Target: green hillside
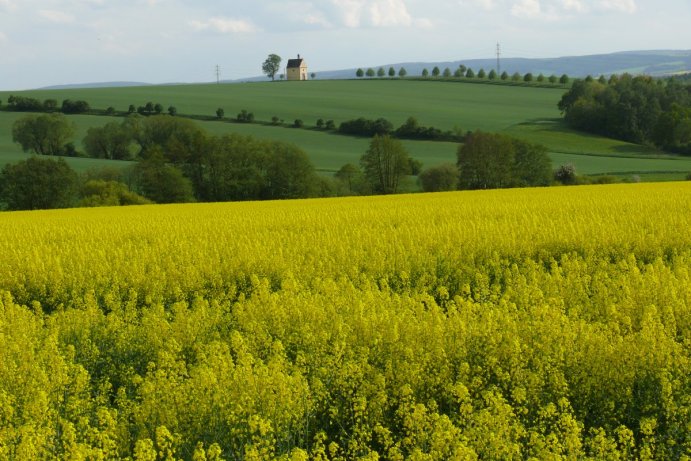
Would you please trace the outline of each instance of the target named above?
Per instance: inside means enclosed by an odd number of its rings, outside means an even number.
[[[368,139],[342,136],[314,129],[317,119],[334,120],[335,124],[358,117],[375,118],[384,117],[398,127],[410,116],[417,118],[420,124],[446,130],[466,131],[478,129],[506,133],[547,145],[557,166],[566,160],[575,164],[580,172],[588,174],[628,174],[634,172],[678,179],[691,169],[691,159],[681,159],[661,154],[646,147],[580,133],[569,129],[561,122],[557,104],[563,93],[564,89],[475,84],[455,82],[404,80],[348,80],[318,81],[306,82],[267,82],[263,83],[157,86],[0,92],[3,104],[12,93],[41,99],[82,99],[88,101],[92,108],[103,109],[111,106],[120,111],[126,111],[130,104],[140,107],[150,101],[162,104],[164,108],[175,105],[180,115],[213,117],[217,108],[224,108],[226,117],[233,118],[242,109],[253,112],[257,122],[269,122],[274,115],[288,125],[296,119],[304,120],[304,129],[270,126],[266,124],[240,124],[231,122],[199,121],[205,128],[214,133],[238,132],[262,138],[294,142],[308,153],[319,170],[334,171],[344,163],[357,161],[367,147]],[[455,160],[456,145],[452,143],[406,141],[406,145],[413,156],[428,166]],[[22,154],[18,146],[11,142],[11,124],[19,114],[0,111],[0,162],[13,161]],[[113,118],[100,116],[79,116],[73,118],[79,127],[78,146],[88,127],[105,124]]]

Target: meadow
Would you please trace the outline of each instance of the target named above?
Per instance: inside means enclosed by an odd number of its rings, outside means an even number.
[[[404,460],[545,459],[688,459],[691,454],[691,240],[691,182],[504,190],[270,202],[152,206],[3,213],[0,230],[0,459]]]
[[[227,117],[231,118],[244,109],[254,113],[256,120],[268,123],[274,115],[289,126],[296,118],[304,121],[306,129],[200,121],[205,128],[215,133],[238,132],[262,138],[293,142],[305,150],[319,171],[333,172],[346,163],[356,163],[367,148],[368,140],[331,134],[313,129],[318,119],[331,120],[337,123],[360,117],[373,118],[384,117],[398,127],[411,115],[423,125],[460,132],[478,129],[509,134],[546,145],[550,150],[555,165],[560,165],[564,155],[584,174],[618,174],[626,178],[633,170],[642,176],[651,175],[666,179],[682,179],[691,168],[691,159],[668,156],[646,147],[580,133],[567,129],[561,120],[557,104],[565,89],[477,84],[443,81],[397,80],[365,80],[295,82],[155,86],[120,88],[26,91],[21,94],[40,99],[84,99],[95,108],[104,109],[110,106],[125,112],[130,104],[140,106],[149,101],[162,104],[164,108],[175,106],[181,115],[213,117],[217,108],[223,108]],[[406,145],[412,156],[428,167],[447,162],[455,162],[456,144],[406,141]],[[11,141],[10,128],[16,115],[0,111],[0,161],[12,160],[22,153]],[[110,117],[77,118],[81,139],[89,126],[106,124]],[[12,92],[0,92],[0,99],[5,101]],[[630,158],[640,158],[632,165]],[[597,157],[608,157],[605,163]]]

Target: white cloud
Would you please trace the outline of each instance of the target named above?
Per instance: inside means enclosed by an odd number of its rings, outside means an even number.
[[[53,23],[62,24],[69,24],[74,22],[75,18],[71,15],[60,11],[50,10],[39,10],[38,12],[39,16],[48,21]]]
[[[335,7],[338,15],[342,24],[350,28],[355,28],[365,25],[377,27],[406,26],[413,25],[413,19],[409,12],[406,4],[404,0],[331,0],[331,4]]]
[[[408,26],[412,24],[412,19],[405,4],[402,0],[382,0],[373,2],[369,9],[370,17],[371,21],[374,26],[400,26],[398,25]]]
[[[517,3],[513,4],[511,10],[511,14],[517,17],[532,18],[539,17],[542,13],[541,5],[539,0],[521,0]]]
[[[8,11],[13,11],[17,8],[13,1],[9,0],[0,0],[0,9],[4,9]]]
[[[566,11],[570,11],[578,13],[584,13],[589,9],[579,0],[563,0],[563,7]]]
[[[0,44],[2,44],[7,41],[7,36],[1,30],[0,32]]]
[[[496,6],[495,0],[461,0],[459,3],[462,5],[469,4],[472,6],[478,6],[483,9],[487,11],[493,10]]]
[[[632,14],[637,11],[637,5],[635,0],[600,0],[600,5],[603,9],[608,10],[619,11]]]
[[[209,18],[207,21],[191,21],[190,23],[193,28],[200,31],[210,30],[222,34],[237,34],[258,32],[258,28],[254,24],[249,21],[239,19],[219,17]]]

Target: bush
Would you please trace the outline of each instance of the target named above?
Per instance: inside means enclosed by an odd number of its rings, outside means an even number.
[[[569,163],[569,164],[562,165],[556,170],[554,175],[554,179],[558,182],[565,185],[571,185],[576,184],[577,180],[577,176],[576,169],[574,165]]]
[[[243,123],[252,123],[254,120],[254,114],[244,109],[238,114],[237,119],[237,121]]]
[[[293,125],[294,128],[302,128],[304,124],[303,120],[299,119],[295,119]]]
[[[225,114],[225,112],[223,108],[217,108],[216,113],[216,115],[217,119],[221,120],[224,118]]]
[[[325,125],[325,129],[330,130],[335,130],[336,128],[336,126],[334,120],[327,120]]]
[[[323,128],[325,123],[323,119],[321,119],[321,118],[317,120],[316,125],[317,128],[321,129]]]
[[[458,183],[458,169],[454,164],[449,163],[430,168],[420,173],[418,178],[421,186],[424,192],[435,192],[456,190]]]
[[[63,100],[61,110],[64,114],[80,114],[88,112],[90,108],[89,104],[85,101],[81,100],[74,101],[67,99]]]
[[[271,119],[271,123],[276,126],[279,125],[280,121],[279,117],[277,116],[273,116]]]
[[[370,120],[361,117],[357,119],[344,122],[342,122],[339,128],[339,132],[346,134],[371,137],[377,135],[385,135],[391,133],[393,130],[393,125],[387,120],[383,118],[380,118],[376,120]]]

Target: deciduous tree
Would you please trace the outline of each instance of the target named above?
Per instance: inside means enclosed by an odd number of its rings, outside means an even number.
[[[21,146],[24,152],[33,152],[40,155],[61,155],[64,151],[65,146],[70,142],[76,131],[75,125],[71,122],[62,114],[56,113],[54,114],[28,115],[15,121],[12,128],[12,139]]]
[[[273,81],[275,80],[275,75],[279,72],[282,59],[281,57],[275,54],[269,54],[267,58],[262,65],[262,69],[263,73]]]
[[[410,174],[410,162],[408,153],[401,142],[387,135],[381,136],[375,135],[371,142],[367,152],[361,157],[360,162],[366,178],[376,193],[387,194],[396,193],[401,180],[405,175]]]
[[[64,208],[73,205],[76,197],[77,175],[62,158],[56,160],[47,158],[31,157],[15,164],[6,164],[0,173],[0,202],[4,202],[9,210],[26,210]]]

